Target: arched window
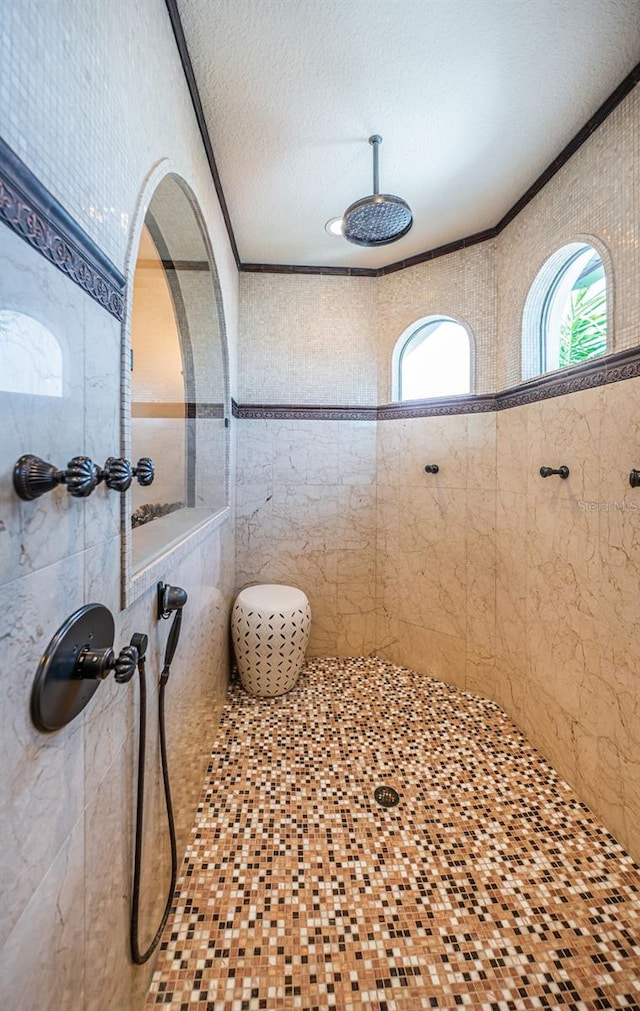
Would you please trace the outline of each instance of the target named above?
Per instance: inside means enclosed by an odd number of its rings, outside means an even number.
[[[526,301],[523,319],[523,355],[522,374],[524,379],[579,363],[604,353],[607,349],[607,289],[604,265],[601,255],[592,245],[582,242],[574,242],[563,247],[547,260],[534,281]]]
[[[470,336],[465,326],[446,316],[432,316],[416,322],[404,332],[395,346],[392,363],[392,398],[397,401],[403,401],[466,394],[471,392],[471,355]]]

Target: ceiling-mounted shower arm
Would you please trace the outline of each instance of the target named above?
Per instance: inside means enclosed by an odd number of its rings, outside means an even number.
[[[382,137],[376,134],[369,137],[369,142],[373,148],[373,194],[356,201],[347,208],[342,217],[342,234],[346,240],[356,245],[366,247],[377,247],[396,241],[406,235],[414,222],[410,206],[401,198],[388,193],[380,193],[379,180],[379,147],[382,142]]]
[[[382,142],[382,137],[379,135],[373,135],[368,139],[373,148],[373,196],[379,195],[379,147]]]

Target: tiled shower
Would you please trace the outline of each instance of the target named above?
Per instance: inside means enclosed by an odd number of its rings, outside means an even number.
[[[535,764],[546,759],[575,792],[572,818],[595,817],[613,837],[637,860],[640,855],[640,725],[637,663],[638,493],[628,483],[629,469],[640,466],[638,330],[640,97],[637,86],[498,237],[379,278],[238,273],[163,3],[132,2],[124,20],[116,3],[87,4],[10,3],[0,8],[0,136],[126,279],[135,264],[134,234],[160,173],[183,177],[196,195],[206,223],[223,292],[232,398],[230,516],[203,541],[168,559],[161,577],[189,588],[189,603],[172,677],[169,735],[180,847],[199,848],[190,831],[198,800],[220,789],[215,767],[202,785],[221,716],[230,672],[227,619],[235,589],[251,581],[291,582],[308,592],[313,614],[308,687],[326,718],[324,732],[342,717],[331,684],[359,684],[375,719],[401,701],[421,712],[432,676],[434,697],[479,705],[489,722],[501,720]],[[60,338],[68,367],[63,405],[37,405],[3,393],[1,568],[3,829],[0,996],[11,1011],[123,1011],[143,1008],[151,970],[131,967],[127,949],[137,693],[106,686],[81,720],[55,735],[42,736],[30,725],[28,699],[38,659],[54,631],[73,608],[98,599],[115,613],[118,643],[140,628],[151,635],[150,664],[161,661],[167,630],[155,622],[152,585],[123,609],[120,501],[101,490],[82,504],[58,493],[25,507],[13,495],[10,474],[18,455],[31,451],[60,464],[80,452],[101,460],[121,449],[122,321],[30,242],[28,229],[5,226],[21,194],[1,189],[1,307],[33,315]],[[607,246],[613,265],[612,361],[571,384],[518,393],[523,300],[542,262],[564,242],[592,236]],[[398,412],[389,409],[391,352],[398,336],[414,321],[436,311],[461,318],[474,333],[475,391],[484,398],[482,410]],[[168,867],[159,776],[149,782],[144,930],[156,923]],[[383,1006],[376,981],[408,963],[394,953],[361,983],[346,976],[316,993],[316,1006]],[[252,986],[240,1006],[308,1007],[296,992],[252,995]],[[572,470],[569,482],[541,481],[538,467],[565,463]],[[294,699],[281,703],[292,736],[298,716]],[[209,998],[182,998],[171,1007],[208,1008]],[[327,807],[331,817],[344,813],[341,799],[330,793]],[[623,881],[633,920],[633,875]],[[362,794],[362,825],[373,816]],[[439,474],[425,475],[426,463],[439,463]],[[473,951],[464,936],[448,943]],[[277,705],[262,712],[269,725]]]

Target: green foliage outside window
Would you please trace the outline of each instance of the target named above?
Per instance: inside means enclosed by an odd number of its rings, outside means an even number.
[[[560,326],[559,367],[580,363],[606,351],[606,337],[607,317],[606,294],[602,261],[598,259],[597,264],[591,263],[591,270],[584,271],[571,290],[566,311]]]

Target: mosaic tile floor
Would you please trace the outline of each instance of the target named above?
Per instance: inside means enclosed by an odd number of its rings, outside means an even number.
[[[310,661],[294,691],[279,700],[255,700],[232,685],[179,883],[179,893],[148,996],[147,1011],[162,1006],[181,1011],[242,1011],[337,1008],[352,1011],[417,1011],[424,1008],[453,1009],[640,1009],[640,870],[495,704],[378,660]],[[380,784],[393,786],[401,796],[397,807],[383,808],[372,797]]]

